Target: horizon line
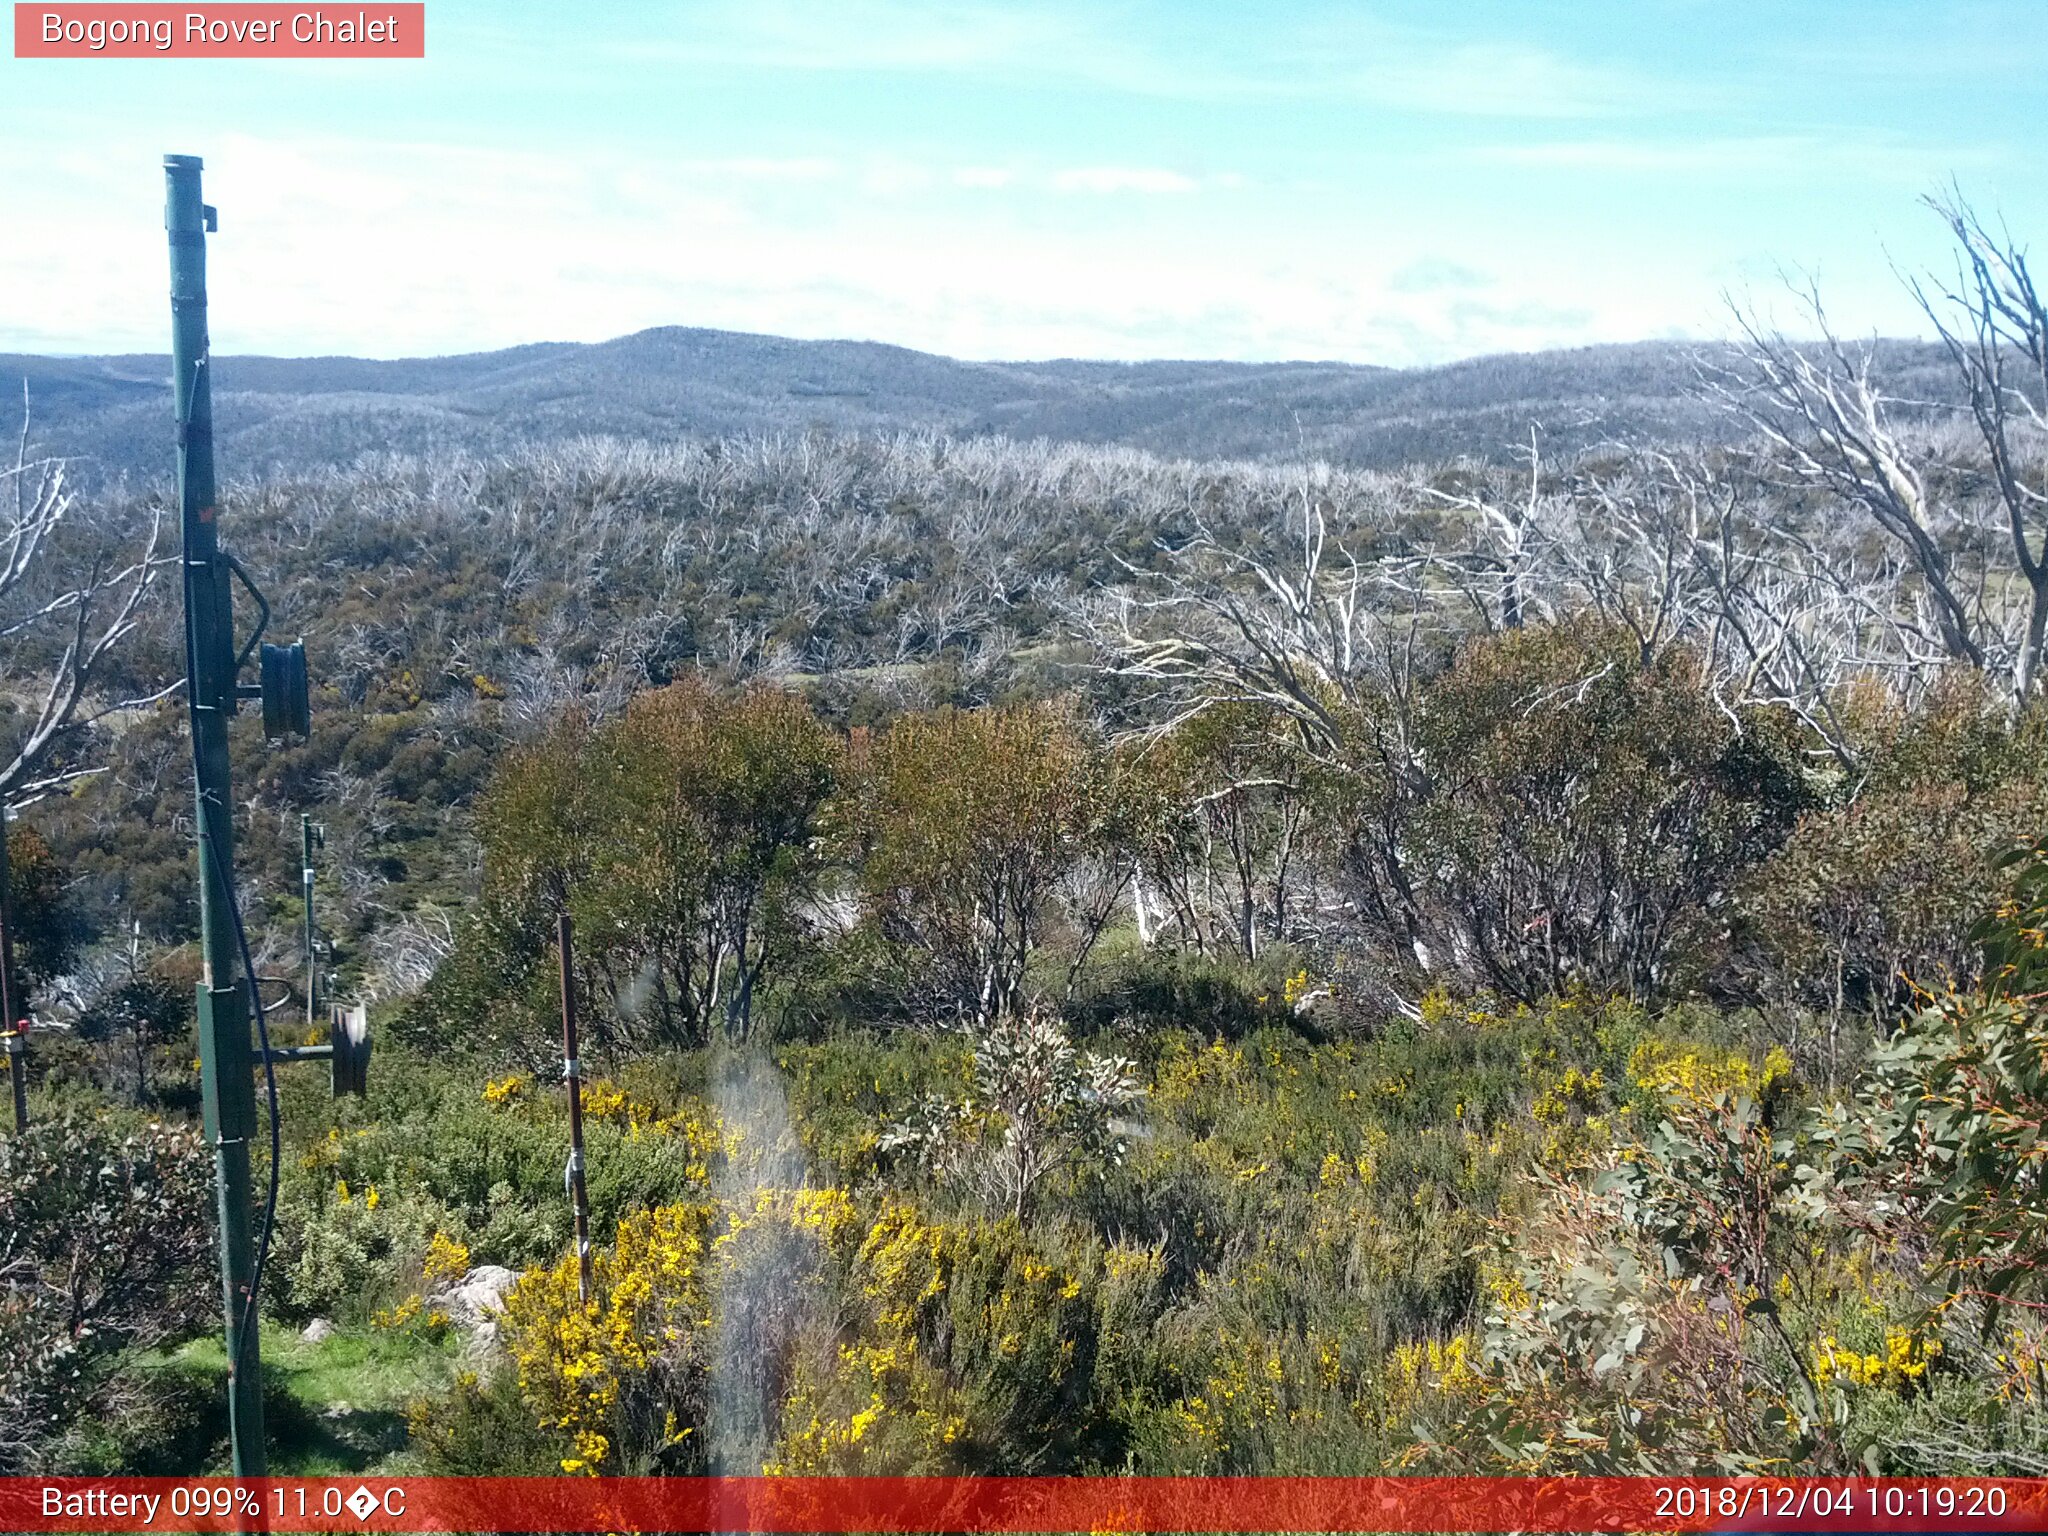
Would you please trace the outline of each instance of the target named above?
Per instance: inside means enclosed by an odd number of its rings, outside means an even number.
[[[918,348],[869,336],[800,336],[776,332],[672,324],[645,327],[592,341],[536,340],[464,351],[393,354],[386,356],[347,352],[222,351],[209,354],[221,359],[291,362],[350,362],[386,364],[467,360],[538,348],[595,349],[671,331],[822,346],[874,347],[968,366],[1021,367],[1074,364],[1114,367],[1197,365],[1251,369],[1322,368],[1401,373],[1422,373],[1486,360],[1642,348],[1726,348],[1740,345],[1734,338],[1650,336],[1620,341],[1591,341],[1550,347],[1477,352],[1430,363],[1393,364],[1310,357],[1251,360],[1217,356],[1090,357],[1075,354],[1033,357],[976,358]],[[5,351],[0,357],[35,361],[101,361],[124,358],[169,358],[166,351]],[[1933,345],[1928,337],[1875,334],[1859,338],[1858,345]]]

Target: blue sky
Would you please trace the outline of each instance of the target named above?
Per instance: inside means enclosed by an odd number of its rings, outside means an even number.
[[[1915,199],[1950,176],[2021,235],[2048,239],[2048,72],[2040,64],[2041,1],[1463,0],[1459,3],[1152,0],[680,0],[667,4],[428,0],[428,58],[418,61],[0,60],[0,351],[161,350],[166,332],[160,154],[201,153],[223,225],[212,251],[216,350],[390,356],[606,337],[661,323],[876,339],[969,357],[1311,357],[1407,365],[1495,351],[1725,331],[1723,292],[1773,293],[1781,267],[1815,271],[1844,330],[1919,330],[1892,270],[1940,260],[1940,231]]]

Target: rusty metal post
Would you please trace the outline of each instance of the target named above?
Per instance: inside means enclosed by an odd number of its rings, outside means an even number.
[[[565,1182],[573,1210],[575,1239],[579,1270],[579,1297],[586,1306],[592,1298],[593,1282],[587,1193],[585,1181],[580,1068],[573,973],[571,917],[565,910],[558,917],[558,939],[565,1088],[567,1094],[571,1148],[565,1172]]]
[[[306,964],[306,1019],[309,1035],[315,1027],[318,1017],[318,949],[314,905],[315,871],[313,865],[313,852],[317,842],[324,842],[324,835],[315,830],[310,815],[301,814],[302,860],[303,941]]]
[[[23,1132],[28,1128],[29,1120],[27,1097],[26,1055],[27,1031],[10,1025],[0,1037],[8,1060],[12,1089],[15,1128],[17,1133]]]

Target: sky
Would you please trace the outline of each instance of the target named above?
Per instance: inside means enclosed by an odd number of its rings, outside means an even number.
[[[1726,333],[1730,294],[1772,308],[1788,274],[1815,276],[1841,331],[1924,333],[1898,276],[1944,260],[1943,232],[1917,200],[1950,180],[2022,238],[2048,235],[2048,72],[2038,62],[2042,0],[967,0],[428,0],[425,60],[0,60],[0,352],[159,352],[168,345],[161,155],[199,153],[222,224],[209,252],[216,352],[398,356],[601,339],[660,324],[878,340],[969,358],[1308,358],[1412,366],[1501,351]]]

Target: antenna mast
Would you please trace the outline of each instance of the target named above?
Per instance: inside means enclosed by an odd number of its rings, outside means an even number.
[[[206,1139],[214,1148],[226,1333],[231,1441],[235,1475],[261,1475],[266,1467],[253,1279],[251,1142],[256,1126],[250,1015],[234,925],[233,825],[228,725],[238,705],[237,666],[229,582],[234,565],[218,544],[207,319],[206,235],[217,227],[216,211],[202,202],[200,157],[172,155],[164,157],[173,326],[172,367],[178,438],[176,455],[187,660],[187,702],[193,742],[203,970],[196,997]]]

